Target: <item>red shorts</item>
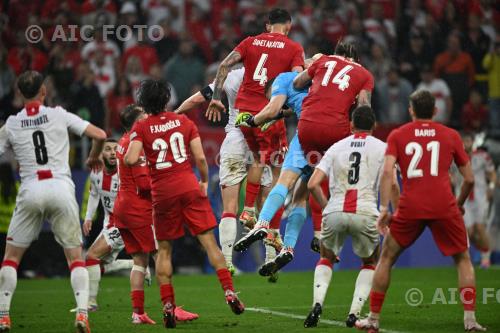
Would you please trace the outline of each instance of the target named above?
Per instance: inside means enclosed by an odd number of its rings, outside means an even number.
[[[156,242],[155,242],[153,226],[151,225],[147,225],[145,226],[131,229],[125,228],[119,228],[120,233],[124,243],[126,252],[129,254],[142,253],[150,253],[156,251]]]
[[[469,248],[468,238],[462,215],[458,213],[449,218],[428,220],[418,219],[403,219],[398,217],[397,214],[393,216],[390,225],[390,233],[392,236],[401,247],[406,248],[415,242],[424,230],[427,225],[430,228],[435,242],[440,250],[445,256],[449,256],[464,252]]]
[[[286,135],[286,128],[283,120],[279,120],[264,132],[258,127],[254,128],[244,127],[239,127],[243,133],[250,150],[254,153],[260,155],[260,162],[269,165],[271,164],[276,165],[282,163],[288,146]]]
[[[300,120],[298,124],[298,136],[300,143],[308,161],[314,164],[317,163],[311,158],[314,158],[314,153],[319,153],[318,156],[322,156],[333,144],[349,136],[351,132],[349,127],[332,127],[332,126],[314,122]]]
[[[188,227],[192,235],[197,235],[211,229],[215,228],[217,224],[207,197],[202,196],[199,190],[195,190],[167,199],[157,201],[153,203],[153,219],[155,227],[155,231],[157,240],[172,240],[180,238],[184,235],[184,224]]]

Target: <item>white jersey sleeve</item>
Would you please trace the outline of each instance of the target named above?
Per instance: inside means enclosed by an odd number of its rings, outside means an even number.
[[[7,148],[9,144],[9,140],[7,131],[6,126],[2,126],[0,129],[0,155],[3,155],[7,149]]]
[[[92,220],[99,204],[99,193],[97,185],[97,175],[93,172],[92,171],[89,177],[90,179],[90,188],[86,211],[85,220]]]
[[[89,124],[89,122],[84,120],[78,116],[72,113],[68,112],[62,108],[60,107],[56,107],[55,110],[57,110],[60,114],[61,118],[65,120],[66,125],[69,130],[76,135],[81,136],[82,136]]]

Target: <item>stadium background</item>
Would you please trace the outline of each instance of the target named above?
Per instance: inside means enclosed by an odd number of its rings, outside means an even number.
[[[299,1],[263,0],[150,0],[128,1],[95,0],[41,1],[1,0],[0,5],[0,122],[23,107],[14,87],[17,75],[30,68],[46,74],[49,94],[46,104],[59,105],[106,129],[109,135],[119,137],[121,131],[117,115],[123,106],[134,101],[135,91],[140,81],[147,77],[164,78],[170,83],[175,96],[168,107],[172,109],[213,79],[219,63],[244,36],[257,34],[264,30],[267,11],[277,5],[292,12],[294,27],[289,37],[303,44],[307,58],[318,52],[331,53],[338,38],[355,41],[360,52],[362,64],[372,72],[376,83],[372,101],[379,123],[376,135],[384,140],[391,129],[408,120],[407,103],[409,94],[422,84],[430,85],[439,103],[441,121],[457,129],[478,134],[477,143],[490,151],[497,165],[500,161],[500,145],[497,140],[500,130],[500,48],[499,44],[500,8],[495,0],[408,0],[357,0],[349,1],[305,0]],[[110,35],[108,41],[101,42],[98,32],[93,37],[97,42],[50,40],[57,24],[68,31],[71,24],[94,26],[96,32],[105,24],[132,26],[136,24],[160,25],[164,33],[162,40],[139,42],[135,32],[121,40]],[[20,267],[25,276],[52,276],[65,274],[67,270],[62,252],[56,245],[51,234],[44,231]],[[223,123],[211,124],[203,116],[204,107],[188,115],[198,124],[211,167],[210,197],[216,216],[221,214],[220,195],[217,184],[217,153],[224,136]],[[17,183],[16,167],[10,155],[0,157],[0,230],[2,234],[1,252],[5,241],[5,234],[14,205]],[[450,265],[450,261],[440,255],[427,232],[416,246],[402,256],[398,266],[431,266]],[[195,241],[189,237],[176,243],[175,265],[179,272],[206,271],[205,259]],[[72,138],[71,162],[79,200],[85,197],[88,173],[83,169],[82,162],[89,145],[88,141]],[[291,270],[307,270],[314,266],[317,256],[307,249],[313,232],[307,223]],[[237,265],[244,270],[254,270],[260,253],[250,251],[237,259]],[[45,37],[37,43],[28,43],[25,32],[30,25],[41,25]],[[491,234],[494,239],[500,226],[500,214],[494,214],[494,206],[500,206],[500,192],[497,188],[491,216]],[[353,268],[359,265],[347,244],[339,268]],[[296,119],[288,119],[289,134],[294,132]]]

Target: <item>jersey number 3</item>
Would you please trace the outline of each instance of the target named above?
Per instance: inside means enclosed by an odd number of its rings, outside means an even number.
[[[409,142],[405,148],[405,152],[407,156],[413,155],[409,164],[407,171],[407,178],[414,178],[423,177],[423,170],[418,168],[418,165],[423,155],[423,147],[419,143],[415,142]],[[430,169],[430,176],[438,176],[439,162],[439,153],[440,145],[438,141],[430,141],[426,146],[426,150],[431,152]]]
[[[44,133],[42,131],[38,130],[34,132],[33,132],[32,136],[33,142],[35,149],[35,156],[37,164],[42,165],[43,165],[47,164],[48,160],[48,155],[45,143]]]
[[[178,163],[182,163],[187,160],[187,156],[183,134],[179,132],[174,132],[170,137],[170,145],[174,161]],[[156,163],[156,170],[165,169],[171,167],[172,163],[166,160],[168,148],[167,142],[161,138],[158,138],[153,141],[152,146],[153,150],[159,151]]]
[[[358,152],[352,152],[349,157],[350,167],[348,173],[348,183],[351,185],[357,184],[359,180],[359,175],[361,159],[361,154]]]

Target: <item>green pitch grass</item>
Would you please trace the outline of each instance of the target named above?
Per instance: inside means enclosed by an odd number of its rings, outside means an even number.
[[[178,324],[177,330],[181,332],[244,332],[260,333],[275,332],[304,332],[303,321],[309,310],[312,300],[312,272],[298,273],[282,273],[277,284],[270,284],[263,278],[254,274],[245,274],[235,278],[235,285],[248,310],[240,316],[234,315],[226,305],[215,275],[191,276],[176,276],[174,280],[177,304],[199,314],[200,318],[194,322]],[[393,269],[393,281],[384,305],[381,325],[390,332],[463,332],[461,304],[442,304],[454,301],[447,289],[456,287],[456,272],[451,268],[434,269]],[[13,333],[44,333],[73,332],[72,323],[74,315],[68,311],[75,305],[68,279],[51,280],[20,280],[14,297],[11,314]],[[130,323],[130,306],[128,278],[103,277],[99,299],[100,311],[91,314],[92,333],[111,332],[160,332],[164,330],[161,324],[161,311],[158,288],[156,284],[146,289],[146,310],[157,324],[153,326],[135,326]],[[344,321],[350,306],[357,271],[334,272],[324,308],[323,320],[313,332],[348,332],[348,328],[338,326]],[[478,290],[477,316],[480,323],[488,327],[488,332],[500,332],[500,270],[492,269],[487,271],[477,270]],[[422,305],[415,307],[408,306],[404,296],[410,288],[418,288],[423,292],[424,300]],[[489,296],[492,290],[499,296],[487,298],[488,304],[483,304],[483,291]],[[438,292],[436,300],[439,304],[431,304],[438,288],[443,288],[444,294]]]

